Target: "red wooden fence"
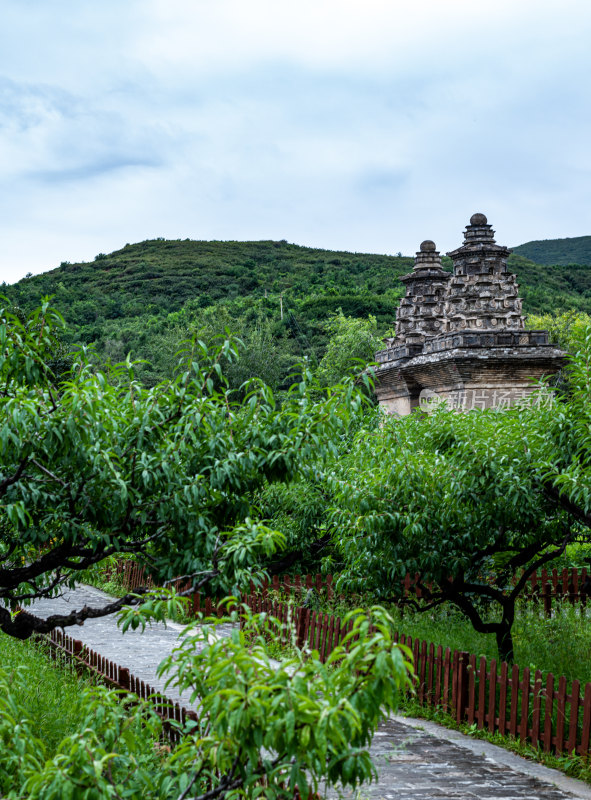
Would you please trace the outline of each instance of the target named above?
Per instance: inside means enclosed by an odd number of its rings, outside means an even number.
[[[90,671],[109,687],[131,692],[152,705],[157,714],[162,718],[165,735],[174,745],[180,741],[185,724],[188,719],[197,720],[197,715],[169,699],[130,673],[129,669],[120,666],[84,645],[81,641],[72,638],[58,629],[54,629],[44,640],[49,643],[50,650],[54,658],[59,652],[78,668]]]
[[[542,605],[547,616],[551,615],[553,603],[567,601],[574,605],[586,606],[591,597],[591,574],[587,568],[581,569],[574,568],[560,570],[554,569],[550,571],[544,569],[531,575],[521,597],[527,601]],[[319,594],[325,594],[328,601],[335,597],[334,582],[334,575],[317,575],[273,576],[270,581],[265,578],[259,591],[264,598],[270,591],[294,595],[296,599],[303,599],[308,592],[313,589]],[[130,560],[116,562],[114,574],[118,577],[125,589],[132,591],[140,587],[155,588],[154,582],[141,565]],[[411,596],[421,597],[421,590],[414,587],[419,577],[407,575],[403,582],[402,602]],[[206,598],[194,600],[196,609],[200,610]],[[188,588],[189,583],[182,585],[178,582],[173,585],[178,589]],[[256,589],[251,583],[251,595]]]

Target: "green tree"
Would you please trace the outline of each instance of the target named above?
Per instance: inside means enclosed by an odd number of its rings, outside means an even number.
[[[588,313],[571,310],[560,314],[529,314],[526,321],[527,328],[535,330],[547,330],[550,335],[550,340],[572,353],[578,352],[584,344],[585,338],[591,324],[591,317]]]
[[[217,624],[238,620],[235,612],[227,618],[194,622],[161,670],[170,674],[169,681],[187,693],[199,708],[198,722],[191,722],[180,744],[171,753],[155,744],[161,728],[159,718],[145,705],[122,701],[115,693],[94,688],[82,700],[88,712],[80,731],[66,738],[51,757],[11,694],[11,684],[27,679],[22,673],[10,675],[0,670],[0,746],[0,791],[11,799],[43,800],[129,798],[135,800],[210,800],[246,797],[293,800],[296,788],[302,797],[338,785],[355,788],[376,775],[367,749],[379,721],[396,707],[400,693],[409,687],[410,651],[394,643],[392,619],[378,607],[369,613],[356,611],[347,617],[353,629],[323,665],[318,653],[295,650],[292,658],[278,662],[268,656],[267,640],[277,634],[281,623],[264,615],[252,616],[247,612],[228,638],[216,636]],[[144,609],[142,621],[147,622],[152,616]]]
[[[532,572],[562,554],[569,543],[591,539],[591,332],[588,328],[582,351],[571,361],[569,395],[553,399],[544,389],[536,402],[501,411],[495,409],[458,414],[443,408],[430,415],[414,414],[406,418],[385,420],[380,428],[359,434],[351,448],[336,461],[331,480],[337,507],[333,520],[336,546],[347,566],[340,582],[355,590],[373,590],[380,598],[399,596],[404,576],[418,574],[423,597],[414,604],[422,611],[447,602],[459,607],[478,632],[495,634],[501,658],[513,660],[512,627],[518,598]]]
[[[326,351],[316,370],[316,374],[322,386],[329,386],[338,383],[346,376],[357,376],[374,360],[375,354],[382,346],[381,340],[377,334],[377,323],[375,317],[371,315],[366,319],[347,317],[340,311],[326,323],[326,328],[330,336]]]
[[[99,609],[84,608],[43,620],[26,611],[13,612],[33,599],[52,595],[65,585],[72,585],[78,572],[116,553],[135,553],[161,581],[186,574],[195,589],[205,586],[224,593],[239,586],[284,542],[281,534],[251,520],[251,497],[264,482],[288,481],[300,472],[307,459],[329,452],[332,439],[360,407],[360,398],[350,385],[315,401],[310,398],[307,373],[277,408],[271,389],[254,381],[239,404],[225,386],[221,361],[233,362],[237,356],[236,345],[229,340],[211,353],[204,344],[194,340],[184,355],[184,368],[175,379],[148,389],[135,381],[131,362],[113,368],[107,374],[93,367],[83,351],[77,353],[66,379],[56,377],[48,364],[54,350],[61,318],[45,304],[24,323],[8,311],[0,312],[0,600],[0,631],[21,638],[109,613],[138,598],[128,597]]]
[[[320,557],[325,558],[327,550],[331,545],[331,537],[329,527],[329,511],[332,498],[328,493],[322,470],[316,470],[289,484],[281,483],[269,484],[260,492],[257,503],[259,514],[272,528],[280,530],[285,535],[286,543],[285,550],[273,557],[265,567],[270,574],[279,574],[294,570],[302,574],[318,572]]]

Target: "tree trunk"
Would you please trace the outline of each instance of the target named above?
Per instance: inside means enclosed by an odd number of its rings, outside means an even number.
[[[514,649],[512,633],[512,625],[509,620],[503,619],[499,624],[496,631],[496,638],[498,651],[501,661],[505,661],[511,665],[514,661]]]

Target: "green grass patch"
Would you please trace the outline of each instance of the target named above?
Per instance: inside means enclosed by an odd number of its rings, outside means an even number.
[[[591,610],[584,612],[566,602],[555,604],[551,618],[545,618],[542,610],[531,603],[523,602],[518,608],[513,630],[515,649],[515,662],[522,668],[539,669],[545,674],[550,672],[557,676],[564,675],[569,683],[575,678],[584,683],[591,682]],[[498,657],[495,638],[491,634],[478,634],[462,614],[452,608],[442,609],[435,611],[420,613],[406,611],[403,616],[399,609],[391,609],[400,631],[408,635],[446,646],[490,659]]]
[[[53,756],[60,742],[79,729],[87,713],[81,700],[82,689],[92,685],[91,677],[80,677],[62,657],[53,662],[46,646],[28,641],[23,642],[0,633],[0,668],[8,674],[18,671],[24,672],[25,680],[12,682],[14,696],[24,716],[30,720],[33,734],[44,742],[49,756]]]
[[[77,574],[76,579],[77,583],[82,583],[91,585],[108,594],[115,597],[122,597],[128,593],[128,589],[124,586],[124,580],[123,573],[119,574],[116,573],[116,565],[118,561],[131,560],[123,556],[112,557],[104,559],[104,560]]]

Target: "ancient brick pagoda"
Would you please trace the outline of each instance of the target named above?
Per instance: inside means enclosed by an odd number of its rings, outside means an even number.
[[[447,254],[453,260],[453,273],[444,271],[434,242],[427,240],[421,244],[412,272],[400,278],[406,287],[406,295],[402,300],[396,316],[395,339],[386,340],[387,348],[377,353],[376,393],[381,406],[389,412],[406,415],[419,406],[426,407],[445,399],[451,407],[461,410],[507,406],[525,400],[541,377],[555,374],[564,363],[564,352],[548,342],[548,332],[525,330],[515,275],[507,272],[508,248],[496,244],[493,231],[484,214],[473,214],[466,229],[463,246]]]

